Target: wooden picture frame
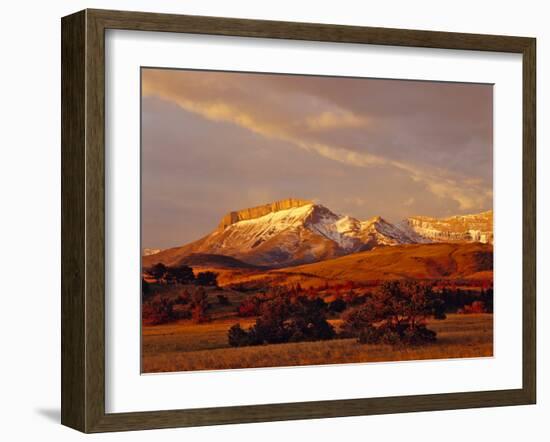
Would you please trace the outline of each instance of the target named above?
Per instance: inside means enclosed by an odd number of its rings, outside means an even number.
[[[536,82],[536,42],[533,38],[301,23],[99,10],[86,10],[62,18],[62,405],[61,416],[62,424],[84,432],[97,432],[318,418],[530,404],[536,401],[536,154],[535,150]],[[523,56],[523,383],[519,389],[307,402],[106,414],[105,407],[105,192],[105,33],[106,29],[153,31],[316,41],[517,53]]]

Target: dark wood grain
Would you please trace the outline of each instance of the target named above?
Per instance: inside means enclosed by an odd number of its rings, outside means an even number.
[[[86,218],[86,299],[87,325],[86,329],[87,363],[86,379],[87,397],[86,431],[92,431],[105,416],[105,83],[105,50],[104,27],[101,21],[93,18],[93,13],[86,11],[87,16],[86,27],[86,101],[87,105],[86,124],[86,200],[87,207]]]
[[[61,350],[62,396],[61,419],[63,424],[83,430],[85,426],[85,408],[86,404],[85,389],[86,354],[85,339],[85,254],[85,142],[85,54],[83,50],[85,39],[85,12],[80,12],[64,19],[62,30],[62,97],[62,132],[61,182],[62,198],[61,202],[62,258],[61,272],[62,278],[62,294],[61,315],[62,321]]]
[[[89,10],[95,19],[100,20],[106,29],[120,29],[234,36],[348,43],[354,43],[401,46],[486,51],[515,52],[521,53],[530,39],[523,37],[515,37],[474,34],[369,27],[347,26],[341,25],[242,19],[165,14],[119,11]]]
[[[62,19],[62,419],[62,423],[85,432],[113,431],[330,417],[529,404],[535,403],[536,395],[536,325],[535,321],[536,241],[535,70],[536,41],[532,38],[298,23],[97,10],[86,10]],[[523,57],[523,376],[523,385],[521,389],[329,401],[110,414],[105,414],[105,162],[105,79],[105,29],[118,29],[334,42],[521,53]]]
[[[536,402],[536,245],[536,107],[536,39],[531,39],[523,50],[523,204],[523,388],[533,404]]]

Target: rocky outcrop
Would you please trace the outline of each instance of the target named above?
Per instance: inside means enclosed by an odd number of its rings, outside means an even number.
[[[261,217],[270,213],[293,208],[300,207],[305,205],[312,204],[312,201],[300,199],[288,198],[268,204],[236,211],[230,212],[223,217],[217,229],[223,230],[229,226],[243,220],[249,220]]]
[[[422,242],[419,240],[438,242],[460,241],[488,243],[493,244],[493,215],[492,211],[488,211],[481,213],[472,215],[456,216],[445,218],[436,218],[421,216],[411,217],[404,220],[399,226],[413,238],[418,242]]]

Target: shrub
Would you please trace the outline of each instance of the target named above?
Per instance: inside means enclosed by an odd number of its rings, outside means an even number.
[[[159,262],[151,267],[149,270],[149,274],[160,283],[164,281],[166,277],[168,269],[167,268],[164,264]]]
[[[248,345],[248,335],[246,331],[241,328],[240,324],[236,323],[228,331],[228,342],[230,346],[237,347],[244,346]]]
[[[327,305],[321,298],[308,298],[298,297],[291,304],[288,314],[290,318],[288,322],[287,327],[291,334],[289,340],[294,342],[332,339],[335,335],[334,328],[326,321]]]
[[[252,298],[248,298],[242,301],[239,305],[237,309],[237,313],[239,317],[248,317],[255,316],[259,315],[260,311],[260,301],[256,297]]]
[[[144,295],[149,294],[150,290],[150,285],[143,277],[142,280],[142,294]]]
[[[158,295],[143,304],[142,309],[142,319],[145,324],[155,325],[169,322],[181,319],[180,314],[182,314],[174,309],[174,301]]]
[[[192,318],[195,323],[200,323],[209,322],[211,318],[208,312],[210,305],[208,301],[208,296],[203,288],[198,288],[193,294],[191,298],[190,307]]]
[[[326,320],[327,305],[321,298],[312,299],[305,296],[291,296],[287,294],[280,295],[264,301],[260,305],[260,314],[253,326],[245,331],[236,325],[231,328],[228,337],[229,344],[233,346],[268,344],[332,339],[335,335],[334,329]]]
[[[210,271],[207,271],[203,272],[199,272],[196,278],[196,282],[198,285],[205,286],[217,286],[217,278],[218,274],[214,272]]]
[[[414,281],[395,281],[384,283],[377,292],[367,297],[364,304],[348,311],[344,314],[341,332],[341,337],[357,337],[358,342],[367,344],[410,345],[422,345],[436,340],[436,333],[426,328],[425,322],[428,317],[433,317],[437,319],[445,319],[444,304],[439,295],[434,293],[431,287]]]
[[[230,305],[231,303],[227,296],[226,296],[222,294],[218,294],[217,297],[219,305],[224,306]]]
[[[362,329],[358,331],[357,336],[358,342],[364,344],[376,344],[381,342],[382,329],[371,326],[367,326]]]
[[[190,303],[191,299],[191,295],[188,290],[183,290],[176,298],[174,302],[177,304],[182,305],[186,305]]]
[[[399,326],[384,326],[379,328],[379,343],[382,344],[394,346],[401,344],[401,336],[399,332]]]
[[[348,293],[343,295],[343,299],[346,304],[347,307],[351,307],[361,305],[365,303],[368,297],[368,295],[367,294],[359,295],[355,293],[352,290]]]
[[[485,304],[483,301],[475,301],[469,305],[465,305],[462,310],[462,313],[465,314],[486,313],[487,311]]]
[[[195,323],[199,324],[201,323],[210,322],[211,318],[207,310],[203,305],[197,304],[198,305],[194,305],[191,309],[191,317]]]
[[[485,306],[485,311],[488,313],[493,313],[494,309],[493,292],[493,288],[488,288],[490,289],[483,290],[481,294],[481,300],[484,302]]]
[[[195,276],[193,272],[192,268],[186,265],[182,265],[178,267],[171,267],[167,269],[167,274],[166,278],[169,282],[181,284],[189,284],[195,282]]]
[[[331,313],[340,313],[344,311],[346,309],[347,305],[345,301],[341,298],[338,298],[329,303],[328,307]]]
[[[153,296],[154,296],[154,292],[151,287],[151,284],[148,282],[142,277],[142,302],[144,302],[148,300]]]
[[[160,284],[189,284],[195,282],[195,276],[191,267],[184,265],[173,267],[168,267],[162,263],[157,263],[148,269],[147,273]]]
[[[493,288],[483,288],[480,290],[468,290],[460,288],[454,288],[446,287],[441,290],[441,295],[445,302],[445,311],[452,312],[463,313],[464,309],[471,305],[476,301],[482,301],[485,305],[485,312],[489,313],[493,312]]]
[[[209,322],[211,318],[209,313],[210,305],[208,301],[208,296],[203,288],[197,288],[191,293],[185,289],[178,296],[165,296],[157,295],[146,300],[142,304],[142,319],[145,324],[156,325],[183,319],[193,319],[194,322],[199,323]]]
[[[401,342],[405,344],[414,346],[421,345],[428,343],[435,342],[436,340],[436,332],[430,330],[423,324],[422,324],[412,328],[409,327],[405,329],[400,337]]]
[[[357,337],[364,331],[372,340],[374,324],[378,317],[375,310],[370,308],[367,306],[363,306],[355,308],[346,311],[342,318],[343,320],[340,333],[343,337]]]

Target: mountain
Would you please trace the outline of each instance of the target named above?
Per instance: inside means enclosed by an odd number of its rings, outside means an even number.
[[[399,223],[399,228],[405,232],[416,242],[442,242],[457,241],[470,242],[493,243],[493,210],[477,214],[447,217],[449,218],[437,218],[422,216],[417,216],[408,218]]]
[[[258,266],[281,267],[309,263],[336,257],[382,245],[408,244],[414,242],[409,236],[379,216],[363,222],[351,217],[337,215],[325,207],[307,200],[287,199],[265,205],[232,212],[224,216],[216,229],[210,234],[192,243],[180,247],[164,250],[154,255],[142,257],[146,267],[160,261],[167,265],[177,265],[186,263],[184,258],[192,254],[204,254],[229,256],[251,265]]]
[[[163,250],[155,254],[143,257],[143,266],[148,267],[158,262],[171,266],[200,262],[202,266],[235,268],[245,266],[279,268],[312,263],[386,246],[447,241],[463,241],[492,242],[492,211],[489,221],[489,213],[440,219],[424,217],[414,217],[404,220],[398,227],[378,216],[364,221],[348,216],[338,215],[322,205],[306,200],[290,198],[264,205],[230,212],[223,217],[215,230],[201,239],[179,247]],[[230,257],[238,262],[224,261],[221,257]]]
[[[363,244],[362,250],[367,250],[380,245],[388,245],[411,244],[417,242],[409,234],[392,224],[388,222],[379,216],[360,223],[359,237]]]

